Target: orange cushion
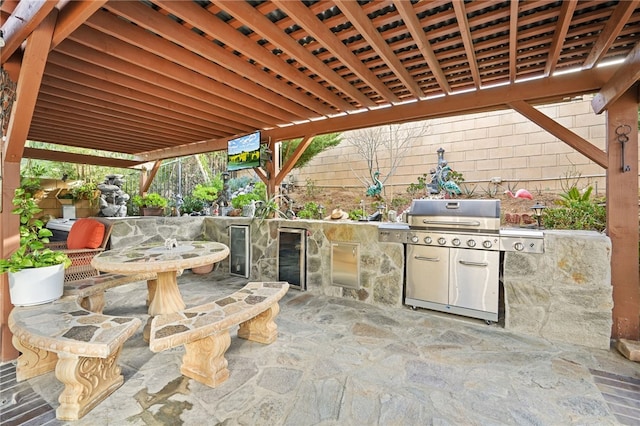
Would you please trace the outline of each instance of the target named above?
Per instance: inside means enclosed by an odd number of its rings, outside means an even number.
[[[94,249],[102,246],[105,230],[105,225],[97,220],[85,218],[82,218],[77,220],[71,228],[67,238],[67,249]]]

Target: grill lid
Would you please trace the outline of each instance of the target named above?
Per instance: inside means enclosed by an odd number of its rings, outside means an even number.
[[[420,199],[416,199],[412,201],[408,217],[408,223],[412,229],[441,229],[446,228],[460,230],[498,232],[500,224],[500,200],[495,199],[485,200],[466,200]]]

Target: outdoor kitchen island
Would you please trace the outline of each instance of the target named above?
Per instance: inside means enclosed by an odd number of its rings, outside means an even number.
[[[326,221],[310,220],[261,220],[238,217],[135,217],[115,218],[110,247],[115,248],[172,238],[183,240],[208,240],[217,241],[230,246],[229,229],[231,225],[250,226],[250,281],[278,281],[278,231],[284,229],[299,229],[306,240],[305,266],[306,292],[358,300],[365,303],[401,309],[411,309],[403,304],[405,279],[405,243],[379,241],[379,222]],[[603,349],[609,348],[612,322],[611,312],[613,304],[610,270],[611,243],[608,237],[600,233],[584,231],[560,231],[544,230],[544,253],[505,252],[503,257],[504,321],[490,327],[501,327],[514,332]],[[353,253],[355,268],[342,269],[336,260],[336,253]],[[223,262],[217,267],[223,271],[229,271],[229,263]],[[433,311],[418,308],[416,315],[428,314]],[[344,280],[345,273],[354,272],[354,279]]]

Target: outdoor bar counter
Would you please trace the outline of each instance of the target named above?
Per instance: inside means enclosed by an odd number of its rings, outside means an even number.
[[[249,225],[250,245],[250,281],[278,280],[278,234],[283,229],[301,230],[306,236],[306,291],[356,300],[366,303],[402,309],[410,309],[403,305],[405,252],[403,243],[378,242],[378,222],[303,220],[265,220],[238,217],[187,216],[181,217],[135,217],[113,218],[114,225],[111,237],[111,249],[172,238],[179,240],[205,240],[218,241],[231,247],[228,228],[233,225]],[[613,304],[610,267],[611,245],[608,236],[595,232],[545,230],[544,235],[544,254],[532,254],[510,252],[504,253],[502,282],[504,289],[504,322],[500,318],[500,326],[510,331],[591,347],[606,349],[610,346]],[[335,266],[331,250],[342,244],[352,248],[357,255],[357,278],[349,286],[332,282]],[[218,266],[222,271],[229,270],[229,262],[223,262]]]

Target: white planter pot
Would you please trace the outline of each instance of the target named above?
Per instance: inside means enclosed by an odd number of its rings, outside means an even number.
[[[46,267],[24,269],[16,273],[9,272],[9,287],[11,303],[15,306],[27,306],[41,304],[51,302],[58,299],[62,296],[64,288],[64,265],[60,264]]]

